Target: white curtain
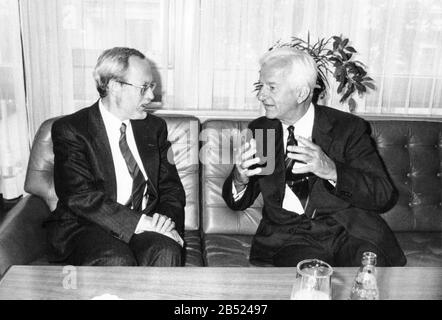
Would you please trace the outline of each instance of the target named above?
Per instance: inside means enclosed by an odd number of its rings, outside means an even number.
[[[93,103],[98,97],[92,76],[92,72],[98,57],[103,50],[116,46],[127,46],[136,48],[145,53],[155,66],[155,76],[160,84],[155,93],[158,100],[181,109],[196,107],[198,63],[198,22],[199,1],[189,0],[138,0],[20,0],[23,13],[23,34],[28,95],[31,118],[31,132],[35,132],[43,121],[51,117],[67,114]]]
[[[0,52],[0,191],[5,199],[12,199],[17,197],[23,193],[23,186],[29,151],[27,117],[25,103],[25,97],[23,71],[22,51],[20,37],[19,8],[16,0],[2,0],[0,3],[0,37],[1,41]]]
[[[198,107],[202,109],[259,110],[258,105],[252,91],[252,84],[257,78],[257,59],[278,40],[289,41],[292,35],[306,39],[309,32],[311,40],[339,35],[347,36],[358,52],[356,58],[366,64],[370,76],[376,80],[377,90],[370,93],[362,99],[355,97],[358,102],[357,113],[436,115],[442,115],[442,2],[437,0],[202,0],[201,5],[200,78]],[[348,110],[348,106],[339,104],[340,97],[336,93],[336,85],[331,81],[331,88],[327,103],[336,108]]]
[[[343,34],[359,52],[357,58],[366,64],[370,75],[376,80],[377,90],[358,100],[358,113],[387,113],[435,115],[442,114],[442,58],[442,3],[437,0],[194,0],[22,0],[27,86],[31,119],[31,132],[35,132],[39,124],[48,117],[65,114],[92,103],[97,97],[91,74],[100,51],[113,46],[132,46],[144,52],[155,64],[160,85],[156,93],[163,109],[178,110],[198,115],[231,116],[244,116],[253,117],[260,114],[261,110],[255,96],[253,84],[258,78],[258,58],[278,40],[288,41],[292,35],[306,39],[309,32],[312,40]],[[340,105],[333,80],[327,104],[344,110],[348,107]]]

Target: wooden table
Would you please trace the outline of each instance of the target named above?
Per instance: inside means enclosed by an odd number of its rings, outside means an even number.
[[[170,299],[185,300],[199,299],[224,300],[289,300],[295,276],[295,268],[216,268],[212,267],[162,268],[136,267],[94,267],[52,266],[12,266],[0,281],[0,299],[89,299],[106,294],[123,299],[151,299],[166,300]],[[378,268],[378,283],[381,299],[433,299],[442,300],[442,268],[427,267],[417,268]],[[348,298],[357,268],[335,268],[332,278],[333,298],[339,300]]]

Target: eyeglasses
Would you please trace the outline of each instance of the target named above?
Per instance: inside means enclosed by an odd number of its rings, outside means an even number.
[[[116,81],[122,84],[128,85],[141,89],[140,94],[142,96],[144,96],[148,89],[151,89],[152,91],[152,93],[155,89],[157,84],[154,82],[150,82],[152,83],[141,86],[132,84],[127,82],[121,81]]]

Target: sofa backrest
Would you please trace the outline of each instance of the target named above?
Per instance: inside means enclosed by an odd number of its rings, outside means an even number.
[[[369,121],[372,131],[373,140],[399,193],[399,198],[396,205],[382,216],[394,231],[442,231],[442,195],[441,191],[442,129],[442,123],[437,122],[401,120],[381,121]],[[233,166],[233,161],[223,164],[222,155],[233,151],[233,136],[247,127],[249,121],[231,120],[210,120],[202,124],[203,145],[201,151],[202,163],[202,225],[204,232],[209,233],[254,234],[261,218],[262,198],[258,197],[252,207],[246,210],[238,212],[227,209],[221,194],[224,181],[229,174]]]
[[[442,178],[441,174],[442,166],[442,123],[434,121],[414,121],[402,119],[404,120],[373,120],[369,121],[372,131],[372,135],[380,155],[393,182],[399,193],[398,201],[393,208],[382,216],[394,231],[442,231]]]
[[[199,230],[199,163],[198,165],[200,123],[197,118],[184,116],[164,116],[168,129],[168,139],[172,144],[173,158],[186,193],[185,222],[185,230]],[[25,183],[25,191],[43,198],[52,212],[55,208],[58,200],[54,189],[53,174],[54,156],[52,146],[51,132],[52,124],[58,118],[52,118],[45,121],[40,127],[34,139],[29,160]]]
[[[263,201],[260,195],[253,205],[249,208],[243,211],[234,211],[226,207],[226,205],[222,197],[222,191],[223,183],[230,173],[233,167],[233,142],[235,137],[242,131],[246,129],[249,121],[227,120],[210,120],[203,123],[201,135],[202,145],[200,153],[202,165],[201,179],[202,187],[202,226],[204,233],[244,234],[249,235],[254,234],[262,216],[261,213]]]

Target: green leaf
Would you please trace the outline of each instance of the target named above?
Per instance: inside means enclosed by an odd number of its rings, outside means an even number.
[[[346,50],[353,53],[357,53],[357,52],[353,47],[349,46],[345,48]]]
[[[344,39],[342,43],[342,47],[346,47],[349,41],[349,39]]]

